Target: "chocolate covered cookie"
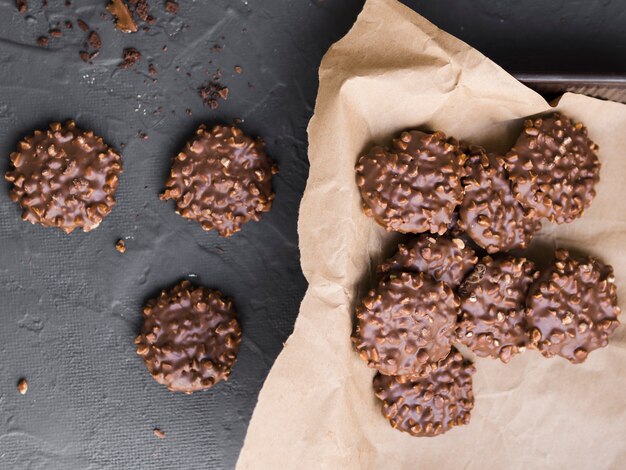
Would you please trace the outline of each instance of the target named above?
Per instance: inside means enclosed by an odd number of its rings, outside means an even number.
[[[457,320],[459,301],[448,284],[436,281],[427,274],[402,272],[391,274],[381,280],[376,288],[371,290],[362,301],[356,312],[357,321],[355,332],[352,339],[360,356],[369,366],[389,375],[416,374],[432,363],[441,360],[449,353],[454,336]]]
[[[560,224],[570,222],[582,215],[584,210],[589,207],[596,194],[594,187],[599,179],[600,163],[596,154],[598,147],[587,137],[587,129],[582,125],[559,113],[524,121],[524,128],[515,145],[503,160],[512,182],[512,187],[517,199],[526,209],[534,211],[530,214],[537,218],[545,217],[552,221]]]
[[[431,276],[436,280],[445,282],[454,288],[458,286],[466,275],[474,266],[478,260],[474,250],[470,247],[460,238],[438,237],[427,235],[422,235],[412,239],[408,243],[399,245],[396,253],[389,259],[379,265],[378,270],[379,274],[390,272],[404,271],[417,273],[423,272]]]
[[[198,222],[204,230],[216,230],[222,236],[228,237],[241,229],[242,225],[251,220],[258,221],[262,213],[267,212],[271,209],[274,194],[272,190],[272,177],[278,170],[266,153],[262,142],[248,137],[236,126],[216,126],[209,130],[202,124],[194,136],[173,160],[170,177],[166,183],[166,189],[161,196],[162,200],[173,199],[176,203],[176,212],[188,219]]]
[[[609,337],[619,324],[618,316],[621,310],[617,302],[615,279],[612,268],[593,258],[577,259],[571,256],[567,250],[556,250],[554,263],[541,274],[540,278],[531,286],[527,301],[527,321],[532,343],[545,357],[561,356],[573,363],[582,363],[591,351],[607,346]]]
[[[102,138],[97,136],[91,131],[85,131],[77,127],[74,121],[68,121],[64,124],[58,123],[51,124],[48,130],[37,130],[19,142],[17,150],[10,155],[12,167],[6,174],[5,178],[13,184],[9,197],[23,207],[22,219],[49,227],[57,227],[68,233],[78,228],[86,232],[98,227],[104,217],[109,214],[116,203],[115,197],[122,168],[121,156],[104,143]]]
[[[402,132],[399,138],[393,139],[391,147],[374,146],[368,153],[360,157],[356,165],[356,180],[362,197],[364,212],[387,230],[409,233],[429,232],[442,234],[447,231],[456,207],[462,200],[463,190],[460,179],[464,172],[465,156],[454,143],[447,141],[444,133],[438,132],[428,134],[414,130]]]
[[[379,373],[374,378],[373,384],[376,396],[382,401],[382,412],[384,417],[389,420],[392,427],[415,436],[436,436],[444,433],[454,427],[469,423],[474,403],[472,384],[472,376],[475,371],[475,367],[454,348],[447,357],[439,361],[435,369],[425,376],[387,376]]]
[[[524,209],[514,196],[508,177],[503,167],[498,161],[495,155],[486,153],[482,147],[470,146],[467,152],[469,156],[466,165],[468,176],[463,179],[465,195],[459,209],[459,227],[469,235],[475,243],[491,254],[501,251],[508,251],[518,248],[526,248],[533,237],[534,233],[540,229],[541,225],[534,213],[534,209]]]
[[[166,386],[169,390],[189,393],[210,388],[217,383],[227,379],[236,360],[241,337],[241,333],[232,302],[222,296],[219,291],[194,286],[188,281],[183,281],[168,291],[162,291],[159,297],[148,301],[143,311],[144,323],[140,335],[136,338],[137,352],[143,359],[148,370],[156,381]]]
[[[524,258],[505,256],[494,258],[486,255],[459,288],[461,303],[461,312],[457,334],[459,341],[467,346],[479,356],[498,358],[507,363],[512,356],[525,350],[530,340],[525,321],[525,302],[529,287],[538,275],[534,268],[534,264]]]

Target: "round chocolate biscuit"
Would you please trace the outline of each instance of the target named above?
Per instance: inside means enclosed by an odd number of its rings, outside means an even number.
[[[232,302],[222,296],[221,292],[203,287],[195,287],[186,279],[168,291],[164,290],[158,297],[150,300],[143,309],[144,323],[140,335],[136,338],[137,352],[143,359],[148,370],[156,381],[166,386],[169,390],[189,393],[210,388],[217,383],[227,379],[236,360],[241,336],[241,331]]]
[[[429,134],[414,130],[402,132],[399,138],[393,139],[391,147],[374,146],[367,154],[360,157],[356,165],[356,179],[362,198],[365,213],[388,230],[409,233],[420,233],[428,231],[441,234],[447,231],[456,207],[462,200],[463,190],[460,179],[464,171],[465,156],[454,143],[446,141],[446,136],[441,131]]]
[[[532,345],[538,349],[545,357],[561,356],[573,363],[582,363],[591,351],[607,346],[609,336],[617,327],[619,323],[618,316],[621,310],[618,304],[613,268],[591,257],[581,260],[573,258],[567,250],[556,250],[554,263],[541,274],[540,278],[532,285],[527,298],[527,322]]]
[[[524,128],[515,145],[507,154],[503,160],[512,182],[512,189],[517,199],[526,209],[534,211],[528,213],[536,218],[546,217],[551,221],[559,224],[571,222],[582,215],[584,210],[589,207],[596,194],[594,187],[599,180],[600,163],[596,154],[598,147],[587,137],[587,129],[580,123],[575,123],[567,117],[557,112],[548,116],[525,120]]]
[[[415,436],[436,436],[444,433],[454,427],[469,423],[474,403],[472,384],[472,376],[475,371],[475,367],[453,348],[447,357],[439,361],[433,371],[423,376],[387,376],[379,373],[374,378],[373,383],[376,396],[382,401],[382,415],[389,420],[392,427]]]
[[[474,250],[470,247],[460,238],[438,237],[427,235],[421,235],[404,244],[400,244],[396,253],[378,266],[378,274],[401,271],[414,272],[423,272],[431,276],[436,280],[445,282],[454,288],[458,286],[466,275],[474,266],[478,260]]]
[[[109,214],[116,203],[115,197],[122,168],[121,156],[103,142],[102,138],[97,136],[91,131],[85,131],[77,127],[74,121],[63,123],[52,123],[47,130],[37,130],[19,142],[17,150],[10,155],[12,169],[6,173],[5,178],[14,185],[9,193],[11,199],[23,207],[22,219],[49,227],[57,227],[68,233],[79,228],[86,232],[98,227],[104,217]]]
[[[466,165],[468,175],[463,180],[465,195],[459,209],[459,227],[478,245],[491,254],[501,251],[508,251],[518,248],[526,248],[532,239],[535,232],[541,228],[541,224],[534,215],[532,209],[528,210],[523,208],[514,196],[507,174],[494,155],[487,154],[482,147],[472,146],[468,152],[469,156]]]
[[[367,294],[356,311],[357,322],[355,332],[352,339],[356,349],[369,366],[389,375],[417,374],[431,363],[444,358],[450,351],[457,322],[459,301],[450,286],[423,273],[415,273],[402,272],[392,274],[380,280],[378,286]]]
[[[506,255],[496,258],[485,256],[459,288],[461,303],[461,312],[457,334],[458,340],[481,357],[499,358],[506,364],[513,355],[524,351],[530,341],[525,322],[525,302],[530,285],[538,276],[533,263],[525,259]]]
[[[177,213],[186,218],[198,222],[204,230],[216,230],[221,236],[228,237],[241,229],[242,225],[251,220],[258,221],[262,213],[270,211],[274,197],[272,189],[272,176],[279,171],[264,151],[264,144],[247,136],[236,126],[215,126],[209,132],[205,125],[200,125],[194,136],[173,160],[170,177],[166,183],[166,189],[161,196],[162,200],[173,199],[176,203]]]

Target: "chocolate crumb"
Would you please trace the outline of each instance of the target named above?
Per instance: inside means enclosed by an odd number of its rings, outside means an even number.
[[[166,45],[162,47],[162,51],[164,52],[167,52],[168,50],[168,49],[167,45]]]
[[[234,66],[236,67],[234,69],[237,74],[241,74],[242,72],[242,67],[238,66]]]
[[[212,45],[211,50],[213,52],[221,52],[223,50],[223,46],[217,45],[217,44],[213,46]]]
[[[219,105],[217,98],[220,98],[227,101],[228,93],[228,88],[223,86],[217,82],[213,81],[204,85],[199,88],[199,93],[202,99],[204,104],[209,106],[213,109],[216,109]]]
[[[28,11],[28,7],[27,2],[26,0],[16,0],[16,5],[19,12],[20,13],[25,13]]]
[[[120,68],[127,69],[131,68],[139,61],[141,57],[141,53],[136,49],[131,47],[132,48],[125,48],[123,52],[123,62],[119,66]]]
[[[144,132],[139,132],[137,136],[143,140],[148,140],[148,135]]]
[[[192,114],[192,110],[188,108],[185,111],[187,115],[191,116]]]
[[[89,46],[94,49],[99,50],[101,47],[102,43],[100,37],[98,33],[94,31],[91,31],[88,37],[87,42],[88,46]]]
[[[148,71],[149,75],[154,76],[158,75],[157,74],[157,70],[155,65],[153,64],[149,64],[149,68]]]
[[[127,33],[133,33],[137,31],[137,26],[126,4],[123,0],[112,0],[106,7],[109,12],[116,18],[116,28],[121,31]]]
[[[89,29],[89,25],[86,22],[81,19],[77,19],[77,23],[80,29],[85,32],[88,32],[90,28]]]
[[[148,21],[152,18],[149,15],[149,6],[147,0],[137,0],[135,3],[135,9],[134,14],[138,17],[143,21]]]
[[[119,239],[116,244],[115,247],[116,250],[121,253],[125,253],[126,249],[126,247],[125,243],[123,239]]]
[[[71,29],[69,30],[73,29],[73,23],[69,20],[68,20],[64,22],[66,30],[67,29]]]
[[[27,393],[29,384],[28,385],[28,381],[24,378],[23,378],[18,381],[17,388],[20,394],[24,395]]]
[[[157,428],[156,427],[153,431],[154,435],[160,439],[164,439],[166,436],[165,432]]]
[[[42,36],[37,39],[37,44],[42,47],[47,47],[49,43],[49,38],[46,36]]]
[[[80,58],[86,63],[89,63],[90,59],[90,55],[89,52],[85,51],[80,51],[79,54]]]
[[[51,37],[58,38],[62,36],[62,33],[60,29],[56,28],[49,30],[49,34]]]
[[[165,3],[165,10],[169,13],[174,15],[178,14],[179,10],[179,4],[175,1],[171,0],[167,0]]]

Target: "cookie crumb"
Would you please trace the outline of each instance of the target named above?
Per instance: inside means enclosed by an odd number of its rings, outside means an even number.
[[[18,381],[17,388],[19,392],[21,395],[25,395],[27,393],[29,384],[28,385],[28,381],[24,378],[23,378]]]
[[[116,244],[115,247],[116,250],[121,253],[125,253],[126,249],[125,241],[123,239],[119,239]]]
[[[159,429],[160,428],[155,428],[153,431],[154,435],[160,439],[164,439],[166,436],[165,432]]]

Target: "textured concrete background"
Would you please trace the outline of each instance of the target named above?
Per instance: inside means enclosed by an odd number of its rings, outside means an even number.
[[[51,0],[44,10],[41,0],[30,0],[31,13],[20,16],[12,0],[0,0],[0,171],[6,171],[9,155],[21,136],[54,120],[75,119],[81,127],[92,129],[123,154],[124,164],[116,208],[95,232],[67,234],[21,222],[17,206],[8,200],[8,183],[0,185],[0,469],[201,468],[231,468],[236,461],[259,390],[272,363],[292,329],[306,284],[299,268],[296,226],[299,201],[307,178],[306,127],[314,106],[319,61],[328,47],[348,30],[362,6],[362,0],[248,0],[182,1],[179,16],[166,15],[161,1],[151,2],[158,23],[149,31],[127,36],[115,30],[111,19],[99,17],[107,1],[75,0],[68,8],[63,0]],[[626,12],[616,1],[423,1],[405,2],[438,24],[516,72],[624,72]],[[265,138],[268,152],[279,164],[281,172],[274,180],[277,195],[273,211],[229,239],[223,239],[176,215],[171,205],[158,200],[171,159],[200,123],[229,122],[240,117],[244,131]],[[170,393],[151,379],[134,350],[133,340],[141,324],[141,306],[147,299],[183,278],[221,289],[236,300],[244,334],[239,358],[230,380],[209,391],[188,396]],[[196,89],[218,69],[222,70],[222,83],[230,89],[229,98],[216,111],[202,105]],[[86,35],[75,26],[79,16],[100,34],[104,46],[92,65],[83,63],[78,56]],[[60,21],[73,20],[75,29],[52,41],[46,50],[36,46],[36,39]],[[117,68],[124,46],[138,48],[144,56],[132,71]],[[23,397],[15,387],[20,376],[29,379],[30,391]],[[127,251],[123,256],[113,249],[117,238],[126,238]],[[157,67],[156,83],[148,73],[149,62]],[[167,433],[162,441],[152,434],[155,427]]]

